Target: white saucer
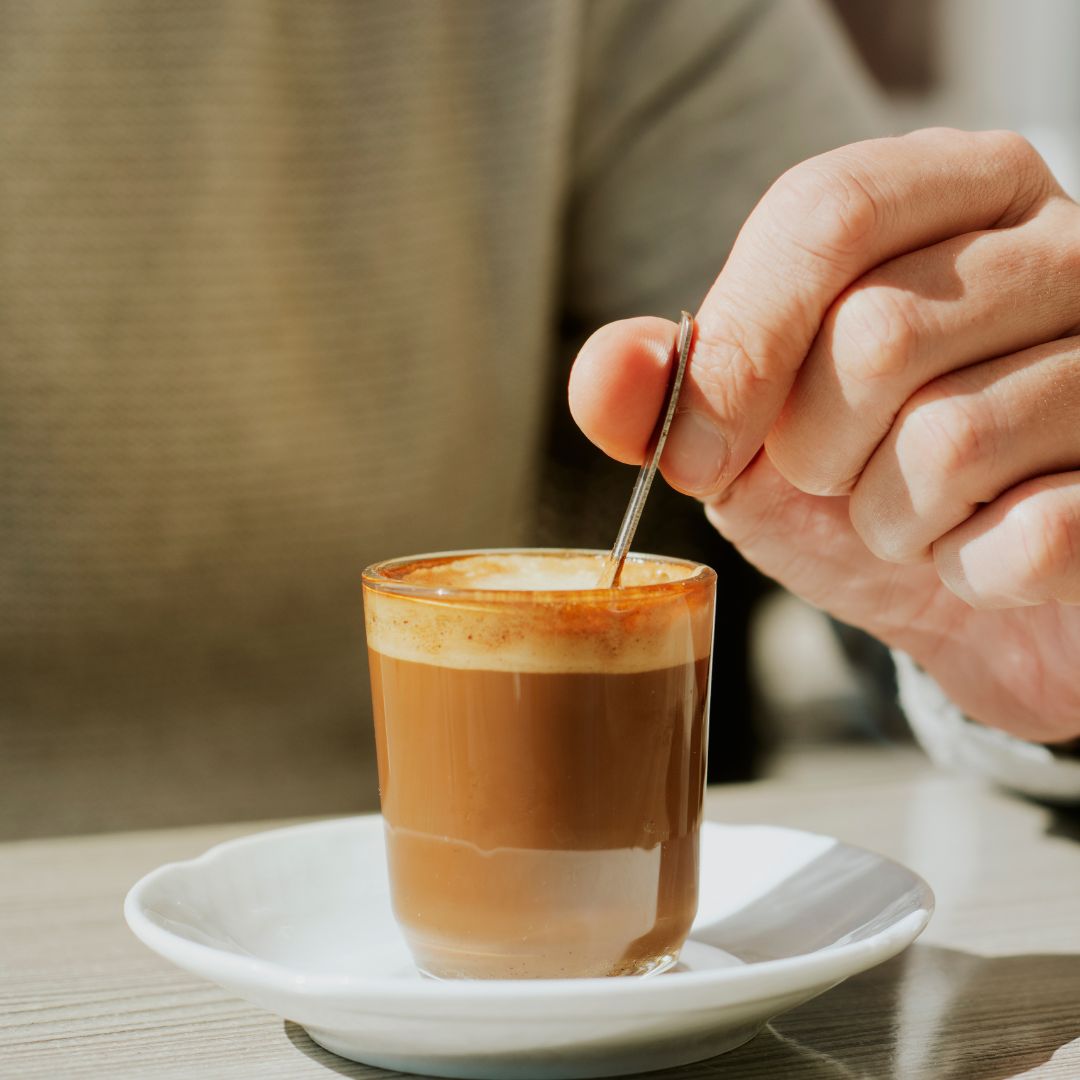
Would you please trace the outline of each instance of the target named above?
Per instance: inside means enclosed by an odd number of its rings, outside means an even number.
[[[315,1041],[339,1055],[385,1068],[438,1076],[508,1080],[608,1076],[681,1065],[722,1053],[752,1038],[768,1020],[901,951],[917,937],[930,917],[934,898],[924,880],[894,862],[827,837],[777,827],[705,825],[702,835],[701,909],[678,969],[650,978],[515,981],[437,982],[418,977],[389,911],[381,818],[373,816],[308,824],[220,844],[195,860],[167,865],[144,877],[127,895],[124,913],[132,930],[150,948],[180,966],[304,1027]]]

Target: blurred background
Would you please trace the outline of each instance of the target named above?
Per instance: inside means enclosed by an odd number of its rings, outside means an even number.
[[[1080,184],[1080,75],[1072,58],[1080,32],[1080,7],[1069,0],[873,0],[832,0],[863,59],[885,92],[888,115],[895,131],[939,124],[970,129],[1002,127],[1020,131],[1036,145],[1066,190],[1075,196]]]
[[[376,804],[358,577],[365,563],[410,552],[503,544],[610,545],[634,474],[606,460],[577,433],[564,406],[568,365],[584,337],[609,319],[694,305],[719,269],[738,226],[771,181],[795,161],[856,138],[933,124],[1016,128],[1033,140],[1069,191],[1080,192],[1080,5],[1071,0],[562,0],[296,4],[248,0],[37,5],[0,1],[0,667],[0,838],[351,811]],[[884,650],[768,585],[715,537],[694,503],[656,486],[636,546],[709,561],[721,574],[709,779],[750,779],[772,769],[777,746],[907,739]]]

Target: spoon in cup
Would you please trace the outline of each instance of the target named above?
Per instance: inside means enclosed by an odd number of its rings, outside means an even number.
[[[673,355],[674,359],[665,406],[660,415],[660,419],[650,438],[644,461],[639,472],[613,547],[605,562],[597,587],[603,589],[619,587],[622,570],[641,516],[644,504],[652,484],[675,413],[683,381],[694,330],[694,319],[688,312],[683,310]]]

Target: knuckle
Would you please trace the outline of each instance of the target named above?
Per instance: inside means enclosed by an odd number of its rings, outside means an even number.
[[[949,394],[944,388],[937,387],[918,393],[900,413],[897,451],[909,475],[922,481],[931,480],[946,486],[967,474],[976,464],[984,461],[990,451],[985,422],[971,404],[960,397]]]
[[[883,562],[895,565],[913,565],[928,561],[924,549],[916,549],[899,542],[888,534],[883,532],[872,532],[868,534],[852,523],[862,542],[873,556]]]
[[[927,554],[925,548],[917,545],[910,534],[910,530],[902,527],[893,508],[882,507],[880,500],[867,492],[866,485],[860,483],[855,486],[849,502],[849,518],[853,528],[871,554],[882,561],[895,564],[906,564],[925,561]]]
[[[838,497],[850,494],[857,479],[845,473],[839,467],[831,470],[827,467],[817,466],[802,458],[797,460],[793,459],[782,467],[778,465],[778,470],[792,485],[805,494],[823,497]]]
[[[1008,247],[997,252],[997,258],[987,264],[987,273],[1005,279],[1005,274],[1015,274],[1019,265],[1025,274],[1040,284],[1039,297],[1061,307],[1072,316],[1073,321],[1066,326],[1062,335],[1075,334],[1080,325],[1079,289],[1077,283],[1080,278],[1080,246],[1075,240],[1080,208],[1063,193],[1046,199],[1038,211],[1038,219],[1024,248]]]
[[[1037,482],[1026,486],[1028,494],[1017,502],[1009,514],[1016,539],[1015,547],[1019,558],[1017,588],[1026,599],[1039,602],[1049,598],[1056,583],[1075,571],[1079,554],[1070,516],[1063,511],[1051,491],[1041,489]]]
[[[750,392],[763,390],[776,381],[779,372],[788,360],[791,347],[784,337],[771,327],[739,313],[729,304],[724,304],[720,317],[699,320],[695,337],[695,356],[708,356],[709,362],[696,368],[696,378],[708,396],[732,393],[733,389]]]
[[[879,527],[879,519],[874,505],[863,493],[860,485],[856,485],[849,502],[849,518],[856,533],[873,556],[883,561],[890,562],[897,561],[888,541],[888,531]]]
[[[833,360],[839,376],[860,383],[874,382],[899,377],[909,368],[922,336],[918,318],[912,304],[900,290],[865,280],[850,287],[834,304],[830,314]]]
[[[915,142],[936,144],[947,147],[954,144],[957,138],[965,138],[968,133],[960,129],[943,125],[932,125],[912,131],[900,137],[902,140]]]
[[[1011,205],[1000,218],[999,225],[1009,225],[1025,218],[1033,205],[1040,203],[1044,198],[1057,188],[1057,184],[1041,156],[1029,140],[1015,131],[1007,130],[996,130],[982,133],[999,164],[1007,169],[1013,180],[1015,192]]]
[[[969,150],[973,161],[992,163],[995,170],[1009,176],[1013,189],[1012,199],[996,224],[1006,226],[1019,222],[1050,193],[1061,190],[1042,157],[1028,139],[1013,130],[968,131],[941,127],[920,129],[901,138],[911,141],[912,148],[927,147],[954,151],[959,145]]]
[[[784,407],[765,440],[765,449],[778,472],[793,486],[805,494],[820,496],[837,496],[850,494],[858,478],[857,471],[853,473],[849,461],[822,437],[820,426],[802,412]]]
[[[996,154],[1016,170],[1026,176],[1032,176],[1045,170],[1043,159],[1028,138],[1015,131],[1003,129],[986,132],[986,138],[991,141]]]
[[[773,222],[787,240],[814,257],[841,260],[863,247],[879,225],[879,202],[852,164],[835,155],[826,155],[794,166],[775,183],[766,201],[772,212]]]
[[[1080,278],[1080,245],[1070,242],[1066,242],[1055,249],[1052,256],[1058,263],[1058,273],[1064,279],[1062,283],[1068,291],[1068,298],[1075,305],[1077,298],[1076,283]],[[1074,323],[1070,329],[1080,328],[1080,320]],[[1075,209],[1071,209],[1071,216],[1076,213]],[[1070,233],[1062,233],[1068,237]]]

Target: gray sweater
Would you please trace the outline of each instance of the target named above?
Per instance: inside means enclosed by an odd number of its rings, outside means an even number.
[[[531,541],[545,406],[557,398],[562,340],[620,316],[694,308],[721,264],[738,225],[773,178],[801,158],[870,133],[867,89],[826,12],[807,0],[454,0],[310,0],[105,0],[92,4],[11,4],[0,42],[0,835],[352,809],[374,801],[358,576],[368,561],[416,551]]]

